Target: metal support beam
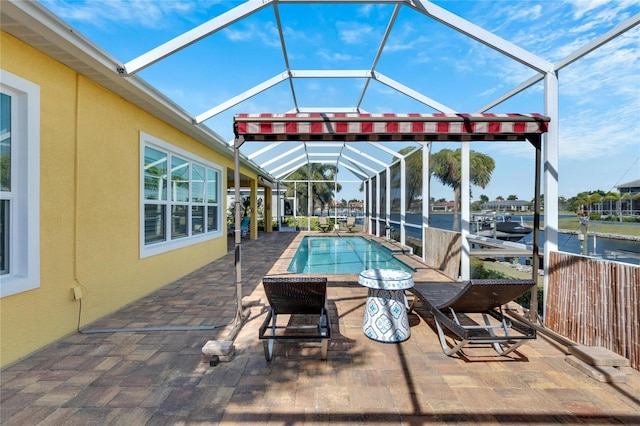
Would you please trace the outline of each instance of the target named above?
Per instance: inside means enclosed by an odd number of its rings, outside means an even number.
[[[543,139],[544,145],[544,209],[545,215],[544,228],[545,232],[544,255],[544,300],[546,306],[546,298],[548,291],[549,265],[550,253],[558,250],[558,221],[559,207],[558,203],[559,171],[559,83],[557,73],[551,72],[545,76],[545,88],[544,97],[545,113],[551,120],[548,124],[548,131]]]
[[[377,173],[375,182],[376,184],[375,193],[376,191],[376,201],[377,199],[376,206],[375,216],[376,220],[375,219],[376,228],[375,235],[379,237],[380,235],[380,220],[379,222],[381,206],[380,199],[381,199],[380,186],[380,173]]]
[[[367,78],[370,76],[370,72],[367,70],[292,70],[291,74],[293,78]]]
[[[354,167],[351,166],[347,164],[342,161],[338,161],[337,164],[342,166],[349,170],[357,176],[358,176],[362,179],[367,179],[369,175],[364,174],[362,171],[358,170]]]
[[[124,71],[125,75],[130,76],[160,60],[208,36],[270,5],[268,1],[247,1],[224,13],[196,27],[136,58],[124,65]]]
[[[386,163],[362,151],[355,148],[350,145],[346,145],[345,148],[369,160],[381,166],[382,167],[386,167]]]
[[[554,64],[553,68],[556,72],[573,63],[617,37],[623,33],[640,24],[640,13],[625,21],[606,33]],[[527,89],[545,78],[545,74],[536,74],[536,75],[479,109],[477,112],[481,113],[485,112]]]
[[[281,154],[261,163],[261,168],[265,168],[272,164],[272,163],[276,162],[301,150],[304,148],[304,145],[299,145]],[[276,171],[280,169],[275,169],[272,171]],[[286,166],[286,163],[285,165],[282,166]]]
[[[470,22],[449,11],[426,0],[409,0],[406,4],[418,11],[467,36],[540,73],[544,74],[553,68],[551,63],[538,57],[530,52],[525,50]]]
[[[487,104],[475,112],[484,113],[490,109],[513,97],[527,89],[537,83],[544,79],[544,75],[536,74],[536,75],[527,80],[494,100],[488,104]]]
[[[537,314],[538,308],[537,292],[539,253],[539,239],[540,217],[540,196],[541,174],[541,137],[537,135],[536,140],[532,140],[531,142],[535,149],[535,173],[534,196],[534,209],[533,232],[532,255],[532,278],[536,283],[532,291],[529,310],[529,320],[535,324],[539,318]]]
[[[252,160],[285,142],[273,142],[262,148],[246,156],[250,160]],[[261,166],[264,167],[264,165]]]
[[[374,169],[358,161],[357,161],[349,156],[343,154],[342,157],[343,158],[347,160],[361,168],[367,170],[373,174],[374,174],[378,171]]]
[[[195,123],[199,124],[232,107],[243,102],[252,97],[280,83],[288,78],[288,74],[282,73],[267,80],[242,93],[222,103],[195,117]]]
[[[400,161],[400,173],[401,175],[400,184],[400,243],[406,246],[406,180],[406,157],[403,157]]]
[[[557,62],[554,69],[558,71],[590,53],[627,31],[640,24],[640,14],[637,14],[618,25],[611,30],[599,37],[589,43],[563,59]]]
[[[277,175],[276,176],[277,179],[281,180],[302,166],[307,163],[307,162],[304,155],[303,155],[299,157],[286,164],[290,165],[291,164],[296,164],[284,172]]]
[[[461,211],[461,236],[462,242],[461,265],[461,272],[462,280],[470,280],[470,244],[468,239],[470,223],[470,142],[461,142],[461,189],[460,193]]]
[[[288,76],[288,80],[291,92],[294,108],[298,112],[298,104],[295,89],[292,78],[289,60],[281,21],[277,2],[273,2],[273,6],[276,23],[278,29],[279,37],[286,69]]]
[[[437,111],[444,113],[455,113],[455,110],[408,87],[380,73],[376,72],[374,74],[374,79],[387,86],[416,100]]]
[[[244,321],[242,310],[242,274],[241,270],[242,266],[241,245],[241,217],[240,208],[241,204],[240,199],[240,147],[244,141],[242,137],[237,137],[234,142],[234,187],[235,229],[234,236],[235,245],[234,249],[235,259],[236,298],[237,309],[235,321],[236,327]]]
[[[391,170],[389,165],[386,169],[385,176],[386,183],[385,184],[385,207],[384,205],[385,213],[385,222],[386,226],[390,226],[390,216],[391,198],[390,194],[391,186]],[[389,237],[391,237],[391,231],[389,231]]]
[[[378,49],[371,66],[370,73],[370,77],[366,81],[363,88],[359,99],[357,105],[358,109],[361,105],[367,90],[372,77],[374,76],[374,73],[385,46],[394,24],[397,16],[400,9],[400,4],[396,4],[382,39],[379,45]]]
[[[385,152],[390,155],[395,159],[399,159],[403,156],[402,155],[395,151],[378,142],[367,142],[371,145]],[[385,164],[386,168],[387,164]]]
[[[431,143],[423,143],[422,154],[422,225],[421,230],[422,248],[422,259],[426,264],[426,246],[424,237],[425,233],[424,228],[429,227],[430,203],[430,165]]]

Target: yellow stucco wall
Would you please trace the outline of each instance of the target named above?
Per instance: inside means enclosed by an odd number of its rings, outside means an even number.
[[[220,238],[143,259],[139,257],[140,198],[140,131],[145,132],[222,167],[221,182],[226,182],[227,168],[233,167],[233,161],[213,152],[205,146],[8,34],[0,31],[0,65],[3,69],[39,85],[41,100],[40,171],[40,228],[41,283],[39,288],[0,299],[0,364],[4,366],[77,329],[79,302],[73,300],[71,288],[80,284],[84,290],[81,327],[181,277],[226,253],[227,245],[226,233]],[[220,198],[226,201],[224,187]],[[242,173],[256,178],[244,169]],[[223,231],[225,226],[223,205]]]

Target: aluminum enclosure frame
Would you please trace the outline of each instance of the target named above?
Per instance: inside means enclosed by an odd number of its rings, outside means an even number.
[[[166,57],[259,11],[269,7],[273,8],[284,59],[285,68],[281,73],[226,101],[192,118],[192,122],[197,125],[214,116],[248,99],[285,81],[289,83],[294,105],[292,112],[363,112],[361,106],[362,100],[372,81],[376,81],[396,91],[412,98],[437,111],[451,113],[455,111],[438,101],[418,92],[403,84],[387,77],[377,71],[377,64],[400,9],[406,7],[426,16],[524,65],[533,71],[533,76],[476,111],[481,113],[493,108],[538,83],[544,80],[544,114],[551,118],[544,142],[544,158],[540,165],[544,168],[544,192],[546,200],[558,200],[559,156],[559,89],[558,72],[567,66],[639,24],[640,14],[634,15],[603,35],[593,40],[561,60],[554,63],[545,60],[427,0],[379,0],[371,1],[349,0],[338,1],[330,0],[249,0],[189,31],[116,68],[120,75],[128,77]],[[306,3],[342,3],[363,4],[370,3],[394,5],[394,9],[369,70],[334,71],[330,70],[295,70],[291,69],[278,7],[287,4],[302,4]],[[293,84],[294,79],[312,77],[341,78],[365,78],[365,83],[359,100],[356,105],[326,110],[299,105]],[[558,204],[548,202],[545,206],[545,258],[558,248]],[[350,162],[350,170],[356,169],[365,174],[365,167]],[[463,162],[468,154],[468,144],[462,143]],[[469,201],[463,198],[463,225],[465,211]],[[469,184],[463,179],[463,191],[467,190]],[[291,166],[299,163],[299,159],[290,162]],[[545,274],[545,295],[547,287],[547,274]],[[549,269],[545,260],[545,273]]]
[[[234,142],[235,162],[239,166],[240,148],[245,142],[269,140],[276,141],[306,141],[310,139],[331,144],[338,140],[360,143],[402,139],[428,141],[453,140],[462,142],[462,183],[463,191],[469,187],[469,141],[530,141],[535,148],[535,185],[534,234],[532,253],[534,265],[532,275],[537,277],[540,212],[540,173],[542,134],[546,133],[551,119],[539,114],[322,114],[311,114],[239,114],[234,117]],[[240,302],[242,291],[241,267],[242,261],[240,217],[240,179],[237,170],[234,176],[235,210],[235,229],[236,289]],[[469,209],[468,200],[464,196],[462,202],[463,217],[462,242],[462,263],[463,279],[468,279],[468,268],[470,252],[468,239],[469,231]],[[405,191],[401,191],[401,216],[404,216]],[[238,304],[237,323],[243,322],[241,303]],[[405,175],[404,156],[401,160],[401,176]],[[532,312],[537,312],[536,301],[532,298]],[[389,197],[384,210],[389,211]],[[404,179],[400,180],[403,189],[405,184]],[[404,240],[404,227],[402,227],[402,236]],[[423,174],[428,173],[423,166]],[[391,178],[387,172],[387,180]]]

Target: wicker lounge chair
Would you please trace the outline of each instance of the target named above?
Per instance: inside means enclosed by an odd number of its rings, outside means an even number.
[[[264,277],[263,282],[264,289],[270,306],[267,316],[259,330],[259,339],[263,340],[265,357],[267,361],[272,361],[274,341],[284,342],[321,341],[321,356],[322,360],[327,360],[328,343],[331,336],[331,327],[327,304],[326,286],[327,288],[327,278],[313,277],[280,278],[272,277]],[[283,325],[278,323],[278,315],[288,316],[287,323]]]
[[[413,288],[407,290],[415,296],[412,308],[421,316],[429,315],[434,318],[442,349],[446,355],[452,356],[468,345],[489,344],[501,355],[507,355],[531,339],[536,339],[536,332],[533,328],[504,316],[502,306],[523,294],[535,285],[534,280],[512,280],[470,280],[463,286],[453,283],[416,283]],[[466,314],[481,314],[485,324],[479,324],[469,318]],[[453,339],[451,346],[447,341],[447,336]]]

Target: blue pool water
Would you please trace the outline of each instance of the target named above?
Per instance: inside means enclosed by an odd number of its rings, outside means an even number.
[[[410,272],[415,272],[412,268],[393,257],[392,252],[379,244],[361,237],[321,236],[305,236],[302,241],[288,268],[289,273],[314,273],[333,274],[358,273],[367,269],[395,269]]]

